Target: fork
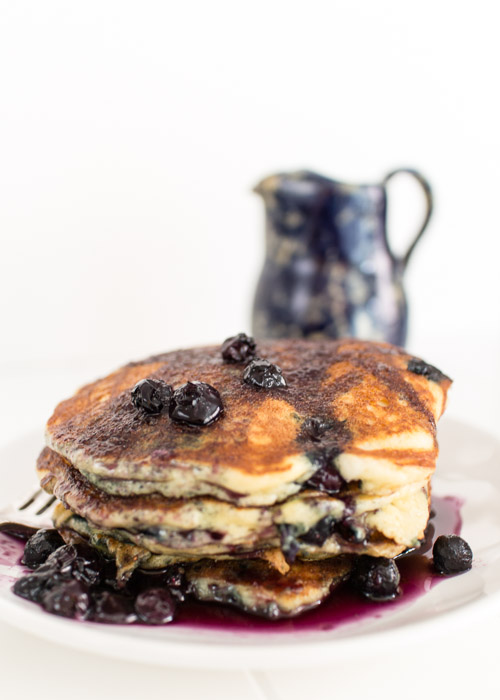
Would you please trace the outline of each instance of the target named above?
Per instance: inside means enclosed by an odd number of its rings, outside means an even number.
[[[18,524],[36,528],[40,528],[49,522],[46,514],[51,505],[55,502],[56,497],[48,494],[40,488],[35,487],[36,490],[22,499],[0,510],[0,531],[7,529],[1,525],[14,524]]]

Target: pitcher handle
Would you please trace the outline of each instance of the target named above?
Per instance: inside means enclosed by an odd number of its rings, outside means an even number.
[[[409,247],[405,255],[399,260],[402,270],[405,269],[416,246],[428,225],[433,209],[433,197],[430,185],[426,179],[416,170],[409,168],[399,168],[387,174],[383,181],[383,185],[386,185],[391,178],[400,173],[406,173],[413,176],[421,186],[424,192],[426,203],[426,213],[422,224],[415,238]],[[389,250],[391,249],[388,242],[386,240]]]

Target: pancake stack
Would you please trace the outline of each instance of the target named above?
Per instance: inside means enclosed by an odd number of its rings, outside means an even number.
[[[182,564],[192,593],[200,599],[228,602],[250,611],[274,617],[297,614],[321,601],[344,578],[359,555],[393,558],[420,544],[429,518],[430,482],[437,458],[436,423],[443,412],[451,380],[434,367],[390,345],[352,340],[330,341],[283,340],[255,342],[241,334],[223,345],[171,352],[135,362],[79,390],[76,395],[58,405],[47,426],[47,445],[38,459],[37,468],[42,487],[58,499],[53,522],[66,540],[81,536],[116,562],[118,583],[124,583],[136,568],[159,569],[172,564]]]

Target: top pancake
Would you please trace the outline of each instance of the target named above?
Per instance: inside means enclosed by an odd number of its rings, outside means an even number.
[[[435,424],[444,409],[450,379],[436,372],[432,381],[407,369],[411,356],[391,345],[350,340],[332,341],[286,340],[257,342],[257,355],[281,366],[288,388],[264,390],[242,383],[244,365],[224,363],[219,346],[174,351],[133,363],[83,388],[71,398],[59,404],[47,425],[47,443],[102,489],[123,494],[159,491],[167,496],[186,498],[205,493],[242,504],[264,504],[279,501],[298,491],[318,467],[317,450],[326,450],[346,481],[359,481],[366,492],[393,490],[410,481],[426,481],[433,470],[437,453]],[[130,398],[133,386],[143,378],[161,379],[176,388],[190,379],[206,382],[219,390],[225,411],[216,422],[203,428],[174,423],[167,414],[149,416],[134,406]],[[318,442],[306,434],[302,428],[305,418],[327,419],[331,426]]]

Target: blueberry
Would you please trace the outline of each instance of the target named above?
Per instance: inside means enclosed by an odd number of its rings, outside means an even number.
[[[173,597],[180,602],[184,601],[187,585],[183,568],[177,565],[172,565],[160,570],[145,570],[139,569],[135,571],[129,585],[129,589],[135,594],[141,593],[143,591],[152,588],[164,588],[168,589]]]
[[[450,379],[445,374],[435,367],[417,358],[413,358],[408,362],[407,369],[414,373],[425,377],[431,381],[439,382],[445,379]]]
[[[329,515],[322,519],[313,527],[300,537],[300,540],[309,544],[318,546],[322,546],[326,540],[337,532],[345,541],[353,543],[361,543],[365,541],[366,533],[356,522],[353,518],[347,517],[337,522]]]
[[[140,620],[148,624],[158,625],[168,623],[173,620],[175,611],[175,605],[172,597],[169,591],[165,588],[150,588],[141,592],[135,600],[134,609]]]
[[[327,516],[322,519],[313,527],[306,532],[300,539],[308,544],[322,546],[327,539],[333,534],[335,527],[335,522],[331,516]]]
[[[287,387],[287,383],[282,374],[281,368],[264,359],[257,358],[251,361],[246,367],[243,374],[243,381],[252,386],[266,389]]]
[[[337,533],[347,542],[358,544],[364,543],[366,540],[367,534],[363,527],[360,526],[353,518],[345,517],[335,525],[335,532]]]
[[[166,582],[169,587],[179,588],[183,588],[185,585],[184,569],[176,565],[168,566],[165,572],[165,576]]]
[[[223,411],[223,405],[219,392],[213,387],[206,383],[198,381],[194,381],[185,383],[174,392],[170,405],[170,415],[173,420],[193,425],[204,426],[208,425],[213,422],[220,416]]]
[[[101,582],[104,577],[105,567],[105,563],[98,553],[89,546],[77,544],[76,546],[78,555],[74,561],[72,567],[72,577],[77,580],[82,582],[87,585],[95,585]]]
[[[310,440],[314,442],[319,442],[327,431],[333,427],[332,422],[321,418],[311,417],[313,418],[306,418],[302,424],[302,425],[299,437],[304,440]]]
[[[132,600],[128,597],[108,590],[99,590],[93,593],[90,611],[90,619],[96,622],[118,624],[129,624],[137,620],[136,615],[134,612]]]
[[[165,583],[173,597],[180,602],[184,601],[187,588],[187,584],[183,569],[174,565],[168,568],[165,577]]]
[[[333,462],[336,452],[328,449],[323,449],[308,455],[317,468],[315,472],[304,485],[304,487],[316,489],[331,495],[339,492],[342,488],[345,482]]]
[[[322,491],[331,495],[339,493],[343,484],[342,478],[334,467],[331,464],[330,466],[321,468],[307,481],[305,485],[310,488],[316,489]]]
[[[286,560],[290,564],[294,563],[300,548],[300,546],[297,540],[297,531],[295,526],[288,524],[280,524],[279,528],[281,544],[281,549]]]
[[[436,540],[433,547],[433,553],[434,567],[440,574],[447,575],[452,575],[469,570],[472,566],[473,554],[469,544],[462,538],[456,535],[441,535]]]
[[[14,584],[12,589],[15,594],[27,600],[35,602],[39,602],[44,591],[48,581],[48,577],[38,572],[19,578]]]
[[[151,379],[145,379],[138,382],[132,389],[132,401],[135,407],[143,410],[149,414],[158,414],[168,409],[172,395],[172,387],[161,380]]]
[[[53,553],[55,550],[64,545],[64,541],[56,529],[40,529],[32,536],[28,540],[25,546],[23,557],[21,563],[30,568],[35,569],[45,562],[49,555]]]
[[[373,557],[366,555],[361,555],[355,562],[351,577],[351,584],[365,597],[376,602],[389,600],[395,598],[399,593],[400,574],[394,560],[380,557]]]
[[[42,592],[40,601],[43,608],[48,612],[57,615],[70,618],[83,618],[87,612],[89,607],[89,599],[88,588],[82,583],[72,579],[71,581],[61,582]]]
[[[63,545],[50,554],[47,558],[44,564],[39,567],[38,571],[42,572],[55,571],[61,574],[66,574],[71,578],[72,565],[78,555],[78,553],[75,545]]]
[[[58,580],[65,579],[74,579],[90,586],[98,583],[102,580],[104,573],[105,563],[102,557],[88,544],[79,543],[72,545],[65,545],[57,549],[49,556],[44,564],[36,570],[41,573],[52,572]]]
[[[222,357],[226,362],[235,363],[247,361],[255,355],[256,345],[254,339],[248,336],[244,333],[241,333],[225,340],[221,348]]]

